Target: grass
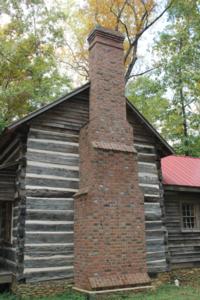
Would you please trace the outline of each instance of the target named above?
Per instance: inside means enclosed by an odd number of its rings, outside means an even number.
[[[123,294],[118,294],[106,297],[106,300],[199,300],[200,298],[200,288],[198,287],[186,286],[176,287],[172,285],[165,285],[154,291],[143,293],[139,293],[134,295],[132,294],[127,295]],[[78,294],[73,292],[69,292],[61,295],[49,297],[47,297],[39,298],[42,300],[86,300],[86,296]],[[6,294],[0,294],[0,300],[17,300],[17,299],[14,295]],[[31,298],[31,300],[38,300],[38,298]]]

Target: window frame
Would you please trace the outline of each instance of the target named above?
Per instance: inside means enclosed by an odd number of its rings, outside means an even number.
[[[200,203],[197,202],[192,200],[184,200],[180,201],[180,211],[181,227],[181,231],[184,232],[189,233],[196,232],[200,232]],[[186,205],[193,205],[194,207],[194,214],[196,221],[196,227],[194,228],[186,228],[184,227],[183,216],[183,207],[184,203]]]

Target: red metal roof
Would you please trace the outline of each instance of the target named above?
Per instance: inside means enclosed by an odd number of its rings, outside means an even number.
[[[200,187],[200,158],[195,158],[183,156],[178,156],[173,155],[163,158],[161,161],[163,179],[163,183],[167,185],[189,186],[192,187]]]

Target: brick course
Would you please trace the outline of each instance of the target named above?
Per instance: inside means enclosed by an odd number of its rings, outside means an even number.
[[[106,287],[112,288],[132,286],[146,284],[149,280],[147,275],[144,220],[144,199],[138,184],[137,157],[133,145],[133,135],[132,128],[126,120],[126,110],[123,59],[123,37],[118,33],[100,28],[96,28],[89,37],[90,49],[90,78],[91,82],[90,97],[90,116],[89,123],[81,130],[80,137],[80,190],[75,199],[75,266],[75,286],[84,289],[97,289],[92,283],[98,282],[98,289]]]

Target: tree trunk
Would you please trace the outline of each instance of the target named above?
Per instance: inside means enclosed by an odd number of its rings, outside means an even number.
[[[180,92],[181,108],[183,123],[182,122],[183,127],[184,141],[185,150],[184,151],[186,156],[189,156],[189,147],[188,134],[187,117],[186,115],[185,104],[183,90],[182,86],[180,86],[180,91],[178,92]]]

